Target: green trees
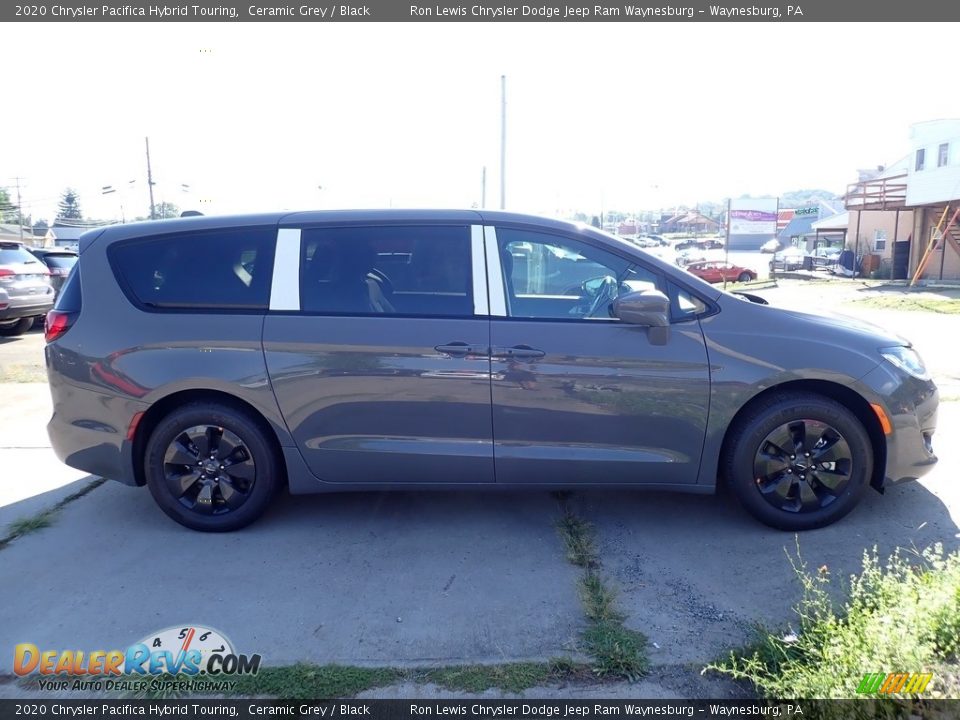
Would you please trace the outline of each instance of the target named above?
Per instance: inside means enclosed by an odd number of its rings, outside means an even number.
[[[18,214],[19,210],[15,202],[12,201],[6,188],[0,187],[0,222],[18,222]]]
[[[83,220],[83,215],[80,206],[77,192],[73,188],[68,188],[62,193],[58,208],[57,219],[64,219]]]

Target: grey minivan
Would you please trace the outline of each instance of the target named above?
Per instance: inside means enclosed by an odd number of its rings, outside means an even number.
[[[56,454],[70,466],[132,485],[147,485],[163,512],[189,528],[219,532],[243,527],[262,514],[280,487],[295,493],[392,489],[622,487],[710,493],[722,478],[754,517],[774,527],[795,530],[824,526],[848,513],[866,490],[920,477],[937,462],[932,447],[938,392],[911,344],[880,329],[771,307],[760,299],[727,294],[613,236],[565,222],[500,212],[391,210],[284,213],[231,217],[198,217],[96,228],[80,238],[79,259],[47,319],[45,352],[54,410],[48,429]]]

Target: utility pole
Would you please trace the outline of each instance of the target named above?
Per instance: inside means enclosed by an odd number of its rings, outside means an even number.
[[[486,207],[486,176],[487,172],[486,166],[483,166],[482,171],[482,182],[481,203],[480,205],[481,209]]]
[[[152,173],[150,160],[149,143],[149,137],[145,138],[146,144],[146,154],[148,178],[147,177],[150,200],[150,216],[151,220],[155,219],[155,208],[153,192],[153,187],[154,183],[152,179]]]
[[[20,242],[23,243],[23,220],[20,183],[21,178],[18,175],[15,179],[16,181],[17,195],[18,217],[18,221]]]
[[[725,265],[729,263],[729,251],[730,229],[731,197],[727,201],[726,226],[724,245],[724,261]],[[723,288],[725,291],[727,282],[725,273],[724,272],[723,281]]]
[[[505,209],[505,171],[506,149],[506,80],[505,75],[501,75],[501,125],[500,170],[500,210]]]

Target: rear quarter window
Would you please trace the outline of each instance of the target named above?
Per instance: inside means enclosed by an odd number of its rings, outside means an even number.
[[[72,254],[56,255],[52,255],[48,254],[43,258],[45,262],[49,267],[71,269],[77,260],[77,256]]]
[[[134,304],[155,310],[228,310],[239,311],[266,310],[268,306],[276,233],[276,227],[248,227],[219,230],[186,232],[118,243],[108,250],[109,260],[121,287]]]
[[[82,303],[80,269],[80,264],[76,262],[62,288],[60,293],[56,300],[55,309],[64,312],[80,312]]]

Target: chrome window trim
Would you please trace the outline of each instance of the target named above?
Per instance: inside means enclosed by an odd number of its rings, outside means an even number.
[[[490,312],[486,263],[484,244],[484,228],[479,225],[471,225],[471,260],[474,316],[488,316]]]
[[[491,226],[483,226],[487,266],[487,277],[489,289],[489,301],[490,315],[497,317],[506,317],[508,313],[507,302],[500,256],[495,227]]]
[[[269,309],[273,311],[300,311],[300,280],[301,230],[297,228],[280,228],[277,233]]]

